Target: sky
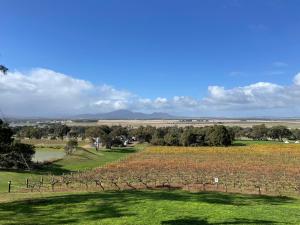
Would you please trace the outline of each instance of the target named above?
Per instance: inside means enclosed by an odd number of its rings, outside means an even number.
[[[174,115],[236,117],[298,117],[300,113],[300,2],[296,0],[201,0],[154,0],[150,1],[138,0],[62,0],[0,0],[1,9],[0,18],[0,63],[11,69],[6,75],[0,77],[0,109],[5,115],[16,116],[61,116],[85,113],[99,113],[122,109],[143,112],[166,112]]]

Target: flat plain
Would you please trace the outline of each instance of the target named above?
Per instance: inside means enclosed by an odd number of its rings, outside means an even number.
[[[118,125],[128,127],[136,128],[140,126],[144,126],[165,127],[169,127],[173,126],[184,127],[189,126],[200,127],[216,125],[234,126],[247,127],[252,127],[253,125],[257,125],[264,124],[268,127],[279,125],[283,125],[289,128],[300,128],[300,120],[296,119],[278,120],[250,120],[214,119],[188,120],[170,119],[168,120],[99,120],[96,122],[88,122],[68,121],[65,123],[69,126],[95,126],[104,125],[113,126]]]

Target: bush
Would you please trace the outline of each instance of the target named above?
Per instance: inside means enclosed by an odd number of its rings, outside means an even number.
[[[78,146],[78,144],[77,140],[73,139],[72,139],[68,141],[64,149],[67,155],[69,155],[73,154],[74,150],[75,152]]]

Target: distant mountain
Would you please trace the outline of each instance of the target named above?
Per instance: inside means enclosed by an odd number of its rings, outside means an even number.
[[[141,119],[173,119],[177,117],[171,115],[167,113],[156,112],[149,114],[138,112],[134,112],[127,110],[117,110],[115,111],[110,112],[106,113],[90,114],[83,114],[75,116],[75,119],[122,119],[126,120]]]

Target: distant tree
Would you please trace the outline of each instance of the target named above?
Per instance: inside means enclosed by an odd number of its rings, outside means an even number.
[[[156,129],[156,128],[149,126],[145,126],[147,127],[140,126],[139,128],[135,129],[130,133],[134,136],[135,136],[140,143],[146,142],[150,143],[153,135]]]
[[[68,141],[64,149],[67,155],[69,155],[73,154],[74,150],[75,152],[78,146],[78,144],[77,140],[73,139],[72,139]]]
[[[102,145],[106,147],[106,149],[111,149],[113,145],[114,146],[122,146],[124,143],[124,138],[125,140],[128,136],[128,129],[120,126],[113,126],[111,127],[104,125],[96,127],[90,127],[86,129],[85,134],[86,137],[95,138],[99,137],[102,144]]]
[[[128,137],[128,135],[129,133],[127,128],[120,126],[112,126],[111,129],[111,135],[114,137]]]
[[[71,129],[68,126],[60,124],[55,124],[53,127],[53,135],[56,137],[63,139],[64,135],[65,137]]]
[[[285,126],[279,125],[278,126],[274,126],[270,128],[268,133],[269,137],[273,138],[271,139],[276,139],[280,141],[282,141],[283,138],[288,138],[292,136],[292,132]]]
[[[226,127],[222,125],[216,125],[212,127],[210,127],[207,129],[206,140],[208,145],[213,146],[228,146],[232,144],[232,137]]]
[[[195,135],[189,127],[186,127],[180,136],[180,144],[183,146],[189,146],[193,143],[195,142],[196,138],[196,133]]]
[[[201,146],[205,145],[205,129],[202,128],[186,127],[181,134],[180,141],[181,145],[186,146]]]
[[[101,141],[104,146],[105,144],[105,148],[107,149],[111,149],[113,144],[113,139],[111,134],[112,130],[109,126],[104,125],[100,126],[101,129],[99,135]]]
[[[85,132],[85,136],[90,138],[94,138],[99,137],[99,135],[102,131],[101,127],[95,126],[91,127],[86,128]]]
[[[255,140],[266,140],[268,136],[268,128],[264,125],[266,124],[263,124],[259,125],[254,125],[252,128],[251,137]]]
[[[239,139],[239,138],[243,137],[243,128],[238,126],[234,126],[232,127],[227,127],[228,130],[232,140]]]
[[[180,144],[180,130],[176,129],[178,128],[172,127],[174,128],[170,128],[168,132],[164,137],[164,141],[166,145],[171,146],[179,146]]]
[[[157,128],[154,133],[151,139],[151,144],[156,145],[161,145],[161,146],[165,145],[164,137],[166,132],[165,133],[165,129],[161,128]]]
[[[295,129],[291,130],[292,134],[294,138],[294,139],[299,140],[300,140],[300,129]]]
[[[85,136],[85,127],[72,127],[71,129],[70,127],[70,131],[67,134],[68,136],[72,138],[83,137]]]
[[[112,126],[111,129],[110,136],[112,140],[112,146],[116,147],[120,147],[124,146],[124,142],[128,139],[129,133],[128,129],[126,127],[118,126]]]
[[[25,126],[21,127],[21,128],[18,133],[18,136],[22,138],[33,138],[40,139],[44,134],[43,129],[41,128],[30,126]]]
[[[240,137],[245,137],[253,139],[252,138],[252,128],[250,127],[245,127],[247,128],[242,128],[242,130],[238,133],[240,133]]]

